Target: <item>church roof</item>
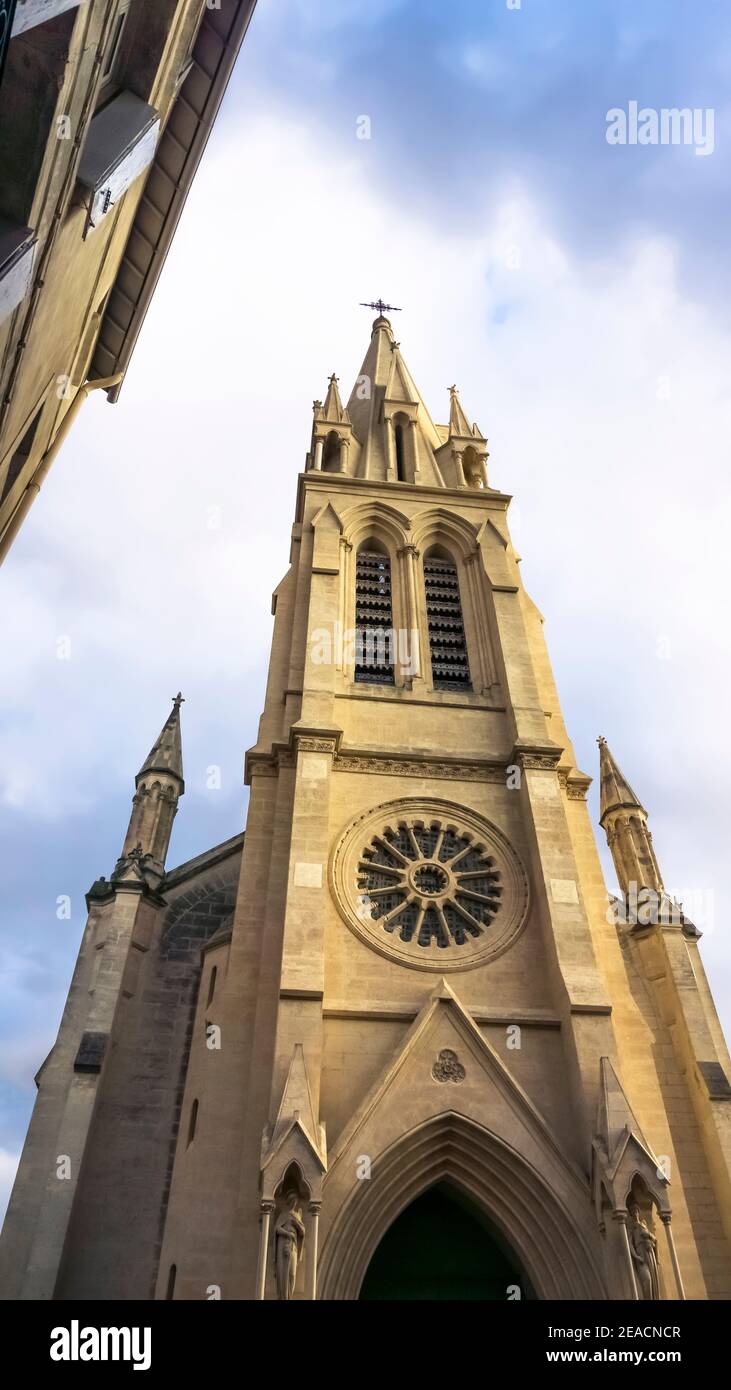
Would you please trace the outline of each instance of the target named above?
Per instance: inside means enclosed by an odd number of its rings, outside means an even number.
[[[180,718],[180,706],[183,701],[180,693],[173,699],[173,708],[137,776],[137,781],[147,773],[156,772],[167,772],[179,778],[184,791]]]
[[[612,811],[619,809],[639,810],[646,814],[645,809],[623,774],[610,751],[605,738],[600,737],[598,741],[600,752],[600,824],[604,824],[604,817]]]
[[[172,889],[208,870],[236,853],[241,853],[246,833],[242,831],[225,841],[206,850],[166,872],[164,880],[164,890]]]

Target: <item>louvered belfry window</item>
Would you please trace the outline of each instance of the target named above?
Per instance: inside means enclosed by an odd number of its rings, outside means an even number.
[[[356,619],[355,682],[394,684],[394,635],[393,630],[390,563],[388,556],[383,553],[369,549],[362,549],[358,552],[356,564]]]
[[[457,571],[455,565],[448,560],[433,555],[426,558],[424,564],[425,590],[433,684],[435,689],[471,690],[470,675]]]

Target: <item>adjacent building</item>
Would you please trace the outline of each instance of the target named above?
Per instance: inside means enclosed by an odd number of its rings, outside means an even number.
[[[0,487],[0,560],[6,555],[86,394],[97,387],[115,402],[193,178],[249,22],[255,0],[5,0],[0,6]]]

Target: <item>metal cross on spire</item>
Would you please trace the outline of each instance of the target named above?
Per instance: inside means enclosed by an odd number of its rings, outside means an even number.
[[[360,307],[367,307],[372,310],[376,310],[381,315],[388,311],[395,311],[399,312],[403,311],[397,306],[391,305],[380,299],[375,302],[360,302]]]

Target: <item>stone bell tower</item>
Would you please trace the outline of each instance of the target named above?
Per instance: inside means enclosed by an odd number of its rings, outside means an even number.
[[[264,712],[245,766],[251,793],[245,837],[238,836],[170,872],[163,867],[170,825],[182,784],[177,706],[138,778],[130,831],[111,883],[95,883],[75,992],[45,1076],[5,1238],[6,1286],[36,1297],[215,1299],[702,1299],[731,1297],[730,1062],[698,953],[698,932],[665,893],[642,807],[601,741],[602,821],[615,858],[621,897],[608,896],[585,800],[590,778],[577,767],[550,669],[541,616],[524,589],[507,522],[510,497],[495,487],[485,438],[450,387],[447,424],[434,423],[382,312],[346,405],[335,375],[314,407],[311,440],[297,490],[289,569],[273,595],[274,628]],[[78,1183],[59,1192],[53,1165],[59,1151],[76,1155]],[[95,1073],[75,1070],[86,1033],[96,1036]],[[110,989],[96,989],[94,959]]]
[[[727,1058],[708,991],[690,957],[667,975],[664,998],[648,985],[654,925],[637,952],[613,919],[584,798],[591,779],[577,768],[552,677],[540,615],[524,590],[506,519],[510,500],[489,479],[487,441],[450,387],[448,424],[435,424],[404,360],[388,319],[380,315],[347,406],[334,375],[314,407],[311,445],[298,483],[290,569],[273,596],[275,622],[265,707],[246,768],[251,797],[238,897],[230,931],[206,951],[157,1283],[159,1298],[437,1297],[429,1259],[444,1238],[465,1257],[446,1282],[474,1297],[603,1298],[729,1296],[728,1155]],[[703,1059],[675,1044],[685,1018],[702,1038]],[[473,1270],[467,1228],[484,1247]]]

